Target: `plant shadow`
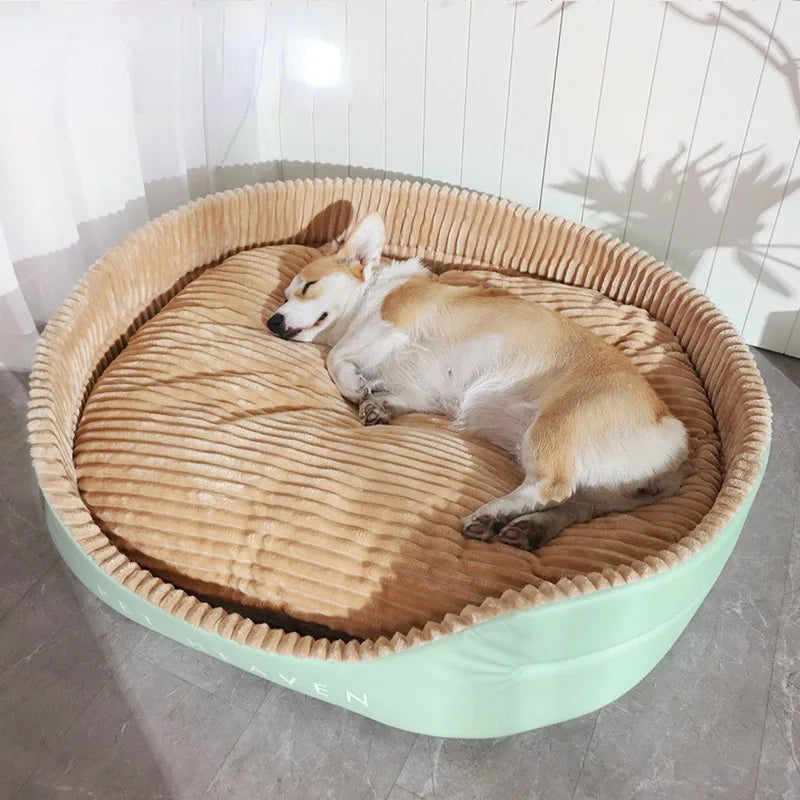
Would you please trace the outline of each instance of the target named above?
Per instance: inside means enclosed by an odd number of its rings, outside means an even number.
[[[550,187],[582,199],[584,216],[588,213],[600,214],[607,221],[603,229],[650,252],[663,252],[670,265],[689,279],[699,279],[700,263],[707,251],[729,250],[737,267],[784,298],[796,294],[798,277],[786,278],[785,266],[800,271],[800,242],[771,242],[774,215],[770,212],[800,189],[800,177],[789,178],[793,164],[771,159],[763,146],[730,153],[723,141],[695,155],[691,142],[676,141],[673,155],[658,166],[640,153],[633,159],[623,178],[615,178],[602,158],[594,157],[594,168],[586,172],[576,170],[573,177]],[[788,101],[795,112],[800,138],[800,71],[789,45],[747,11],[720,4],[720,10],[698,15],[681,4],[667,4],[667,11],[698,24],[728,30],[744,48],[755,50],[764,60],[765,68],[776,71],[785,82]],[[680,233],[674,229],[680,206],[682,222]],[[564,14],[573,6],[567,3]],[[730,202],[734,197],[745,202]]]

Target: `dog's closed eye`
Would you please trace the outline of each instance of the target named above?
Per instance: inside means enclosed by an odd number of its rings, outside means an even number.
[[[301,295],[305,295],[307,290],[316,283],[318,282],[316,281],[309,281],[311,282],[306,283],[301,291]]]

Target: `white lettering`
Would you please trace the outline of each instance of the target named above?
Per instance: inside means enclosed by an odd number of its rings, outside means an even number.
[[[250,673],[256,674],[263,678],[268,679],[268,677],[258,666],[252,665],[249,669]]]
[[[98,585],[97,587],[97,591],[100,596],[104,598],[108,596],[107,592],[102,586]]]
[[[153,627],[152,619],[148,616],[143,614],[142,616],[145,622],[148,626]]]
[[[204,647],[200,643],[194,642],[191,638],[187,637],[185,639],[187,644],[194,649],[198,650],[205,653],[206,651]]]
[[[348,703],[350,703],[354,700],[360,703],[365,707],[368,707],[368,699],[366,693],[365,693],[360,697],[351,693],[349,690],[346,690],[346,698]]]
[[[318,683],[314,683],[315,690],[319,695],[324,697],[328,697],[328,690],[327,685]]]
[[[226,663],[230,663],[230,659],[223,653],[218,651],[217,656],[218,658],[226,662]]]
[[[126,614],[130,614],[131,613],[129,608],[128,608],[124,602],[120,601],[119,602],[118,604],[121,611]]]
[[[290,687],[294,684],[296,680],[296,676],[290,679],[286,676],[279,672],[278,674],[280,678],[282,678]]]

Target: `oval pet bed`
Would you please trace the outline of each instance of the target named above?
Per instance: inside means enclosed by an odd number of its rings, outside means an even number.
[[[583,226],[486,196],[427,184],[347,179],[266,184],[215,195],[182,208],[133,232],[89,270],[42,335],[32,378],[29,426],[35,468],[45,497],[49,529],[63,558],[85,585],[125,615],[186,644],[281,684],[402,728],[442,736],[483,737],[510,734],[591,712],[631,688],[663,657],[703,600],[735,544],[764,469],[770,432],[769,400],[752,358],[728,321],[689,283],[639,250]],[[679,494],[628,514],[614,514],[572,527],[532,554],[460,536],[459,518],[518,484],[518,471],[510,456],[478,438],[452,432],[443,419],[416,413],[372,429],[360,426],[356,410],[341,398],[324,370],[325,347],[282,341],[264,328],[293,275],[364,214],[379,209],[388,223],[387,258],[421,257],[448,282],[485,283],[529,298],[569,315],[627,353],[690,432],[691,454]]]

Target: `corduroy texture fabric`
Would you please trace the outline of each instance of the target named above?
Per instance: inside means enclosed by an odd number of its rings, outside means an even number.
[[[36,473],[49,500],[85,551],[116,580],[172,614],[251,646],[302,656],[354,660],[389,654],[477,623],[499,614],[640,579],[673,566],[721,531],[757,481],[769,436],[770,412],[766,392],[748,350],[722,315],[685,280],[640,251],[599,232],[506,202],[448,188],[386,181],[339,180],[260,185],[204,199],[142,227],[94,265],[43,333],[31,382],[30,435]],[[420,256],[435,267],[457,266],[474,272],[456,279],[484,279],[549,303],[627,350],[692,432],[692,472],[679,497],[636,513],[576,526],[536,555],[460,539],[455,519],[483,499],[513,485],[517,476],[508,457],[483,442],[453,435],[440,423],[413,416],[382,429],[363,429],[326,379],[319,348],[267,339],[262,314],[278,303],[277,287],[311,254],[302,248],[253,251],[219,263],[234,253],[273,243],[320,244],[337,236],[364,213],[380,209],[388,223],[388,257]],[[87,500],[124,547],[163,569],[166,539],[157,532],[187,525],[214,541],[207,555],[241,601],[275,603],[297,615],[370,638],[348,644],[283,632],[210,606],[148,572],[124,553],[99,529],[78,489],[79,472]],[[253,495],[238,493],[235,520],[218,496],[201,499],[214,481],[196,463],[188,495],[195,509],[182,516],[172,506],[167,527],[154,519],[154,504],[141,505],[143,480],[121,483],[137,462],[150,472],[154,462],[145,442],[157,431],[162,446],[182,408],[186,427],[175,438],[174,455],[206,447],[215,470],[235,470],[249,436],[257,451]],[[386,475],[406,482],[397,503],[386,502],[392,488],[375,487],[376,467],[360,463],[340,493],[350,506],[336,508],[336,481],[322,472],[314,436],[336,441],[337,451],[388,463]],[[126,448],[114,443],[116,410],[128,407],[136,434]],[[289,474],[295,490],[280,504],[262,501]],[[211,411],[197,409],[198,395],[227,387]],[[181,563],[181,578],[204,588],[203,571]],[[295,557],[302,570],[287,592],[286,568]],[[368,496],[372,515],[354,524],[353,508],[362,508]],[[208,443],[188,443],[198,425]],[[563,285],[513,278],[528,273]],[[369,591],[352,583],[363,568]],[[632,310],[571,286],[595,290]],[[317,553],[317,571],[307,569],[309,551]],[[332,582],[344,587],[334,595],[322,590]],[[416,461],[399,459],[412,447]],[[292,470],[280,462],[295,455]],[[416,506],[427,497],[431,511]]]
[[[670,548],[692,531],[712,506],[720,486],[719,441],[703,386],[671,331],[639,309],[616,304],[593,291],[522,277],[498,277],[490,273],[453,272],[447,282],[482,281],[519,293],[576,318],[631,355],[690,433],[692,455],[680,494],[629,515],[612,515],[573,527],[536,553],[524,553],[502,544],[477,542],[460,535],[459,520],[483,503],[514,489],[522,479],[511,457],[478,439],[455,435],[436,417],[409,414],[388,427],[363,428],[353,407],[341,398],[324,369],[327,348],[283,341],[267,334],[264,322],[283,300],[283,291],[297,271],[320,254],[311,248],[286,245],[240,253],[197,278],[134,335],[94,387],[78,426],[74,451],[79,487],[96,520],[118,546],[144,566],[178,586],[204,596],[279,612],[366,639],[406,631],[512,589],[638,564]]]

